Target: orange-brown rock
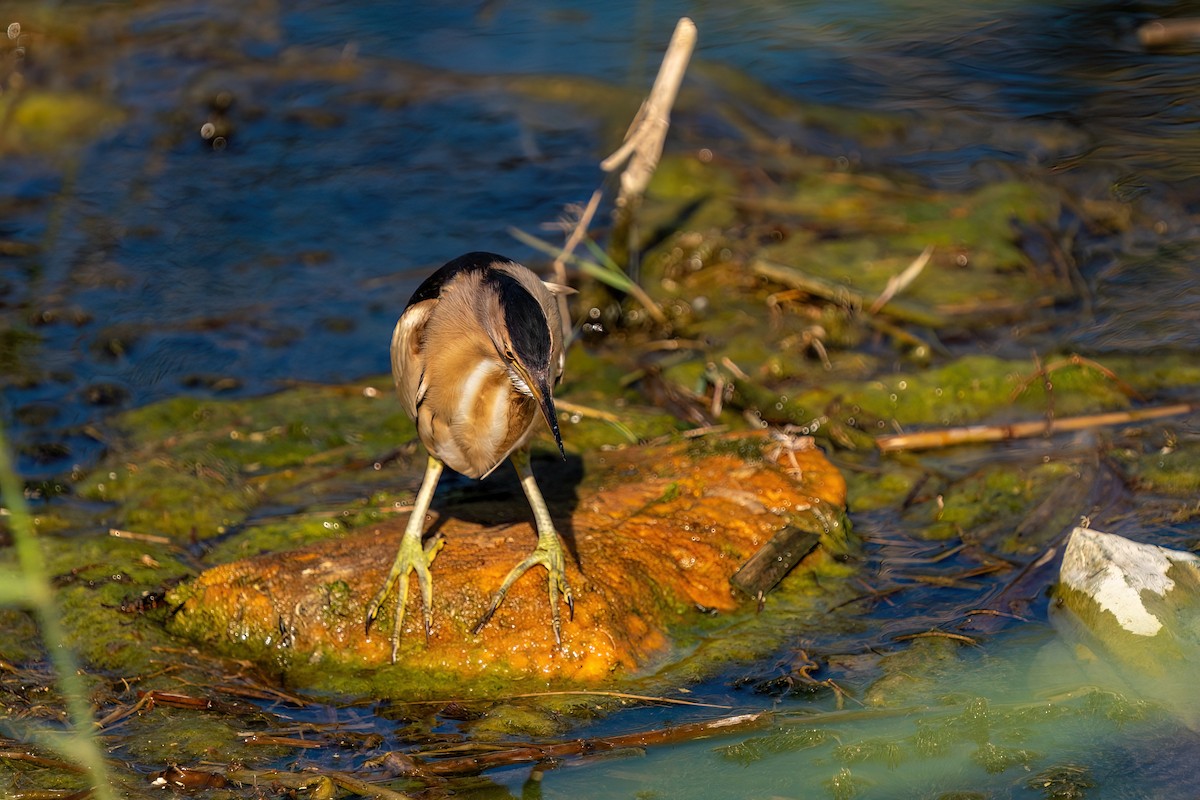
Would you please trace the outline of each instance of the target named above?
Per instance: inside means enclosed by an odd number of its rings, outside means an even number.
[[[534,463],[568,552],[567,576],[575,595],[574,620],[563,619],[563,645],[556,648],[549,623],[546,571],[535,567],[517,582],[490,623],[477,636],[470,633],[507,571],[533,548],[536,536],[521,492],[487,507],[497,515],[493,524],[459,517],[449,503],[433,513],[425,529],[445,535],[445,545],[431,567],[434,582],[433,629],[427,641],[420,620],[420,599],[413,579],[399,657],[402,666],[471,678],[490,674],[590,681],[652,665],[670,652],[670,629],[700,607],[729,612],[747,600],[731,587],[730,576],[778,531],[822,506],[823,519],[840,516],[844,507],[845,481],[816,447],[785,447],[761,434],[740,434],[588,456],[573,510],[555,490],[555,469],[546,463]],[[368,635],[364,633],[364,610],[391,565],[406,519],[402,517],[362,532],[288,552],[270,554],[211,568],[176,595],[181,604],[171,624],[188,635],[254,654],[273,649],[310,662],[327,659],[348,666],[389,662],[392,598]]]

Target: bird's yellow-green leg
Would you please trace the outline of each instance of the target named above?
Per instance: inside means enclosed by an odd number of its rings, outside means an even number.
[[[422,534],[426,515],[443,468],[442,461],[430,456],[427,463],[426,471],[394,562],[384,583],[374,597],[367,611],[365,627],[368,632],[390,590],[398,583],[394,625],[391,637],[392,648],[391,659],[395,664],[406,606],[410,573],[416,571],[422,600],[424,622],[427,639],[431,629],[432,580],[428,568],[442,545],[441,537],[434,537],[426,547],[422,548]]]
[[[548,569],[548,589],[552,627],[556,642],[561,644],[561,625],[558,601],[560,595],[567,604],[572,618],[574,609],[572,592],[566,580],[563,549],[547,507],[530,467],[529,453],[526,448],[520,448],[511,455],[511,459],[518,473],[522,487],[533,511],[538,535],[537,547],[510,571],[473,632],[477,633],[486,625],[500,605],[512,584],[532,566],[539,564]]]

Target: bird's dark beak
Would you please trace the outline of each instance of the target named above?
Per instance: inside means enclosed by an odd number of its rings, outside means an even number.
[[[560,453],[565,461],[565,453],[561,438],[549,375],[544,372],[530,370],[519,360],[510,361],[512,367],[531,392],[557,443]]]
[[[528,383],[532,390],[541,412],[553,434],[563,459],[565,460],[565,452],[562,443],[552,391],[548,378],[540,375]]]

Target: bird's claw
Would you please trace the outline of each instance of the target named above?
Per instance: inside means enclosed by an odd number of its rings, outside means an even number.
[[[493,597],[486,612],[482,616],[471,632],[477,635],[485,627],[501,604],[512,584],[531,567],[540,564],[548,570],[548,590],[551,618],[551,624],[556,644],[561,645],[561,625],[558,601],[560,594],[569,608],[569,619],[574,620],[574,601],[572,592],[565,576],[564,560],[561,547],[555,534],[552,539],[543,538],[533,552],[511,570]]]
[[[369,605],[365,621],[365,632],[369,634],[370,628],[377,617],[391,589],[398,584],[393,630],[391,634],[391,662],[395,663],[406,610],[410,573],[416,572],[421,596],[426,642],[430,639],[432,627],[432,582],[429,566],[444,544],[444,537],[439,534],[435,536],[422,548],[419,537],[411,537],[405,534],[389,574]]]

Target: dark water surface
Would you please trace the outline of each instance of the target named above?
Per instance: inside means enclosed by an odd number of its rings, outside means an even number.
[[[0,159],[3,238],[23,246],[0,262],[0,322],[8,331],[3,420],[14,431],[25,475],[43,479],[92,462],[99,448],[82,430],[117,409],[183,393],[266,392],[290,381],[339,381],[387,371],[387,342],[395,317],[421,274],[464,249],[484,248],[529,257],[504,231],[552,222],[598,182],[597,159],[614,144],[588,112],[521,100],[487,82],[489,75],[585,75],[640,94],[649,83],[676,18],[688,12],[700,27],[698,59],[734,65],[791,97],[850,107],[917,114],[910,140],[875,149],[780,126],[779,135],[874,168],[911,170],[935,186],[959,188],[1025,166],[1055,164],[1086,192],[1109,191],[1161,213],[1165,235],[1143,233],[1102,243],[1084,268],[1098,295],[1096,324],[1076,332],[1077,345],[1096,348],[1195,347],[1200,340],[1194,258],[1200,64],[1196,50],[1148,52],[1136,42],[1136,25],[1175,6],[1005,3],[985,7],[935,3],[756,3],[737,9],[720,3],[508,3],[223,5],[143,3],[120,11],[88,5],[90,48],[42,55],[34,38],[16,69],[32,84],[82,83],[127,113],[124,122],[68,154]],[[216,151],[199,133],[212,120],[227,134],[227,147]],[[36,33],[37,18],[31,11],[23,32]],[[46,7],[49,18],[74,12]],[[1018,126],[1039,125],[1037,137]]]

